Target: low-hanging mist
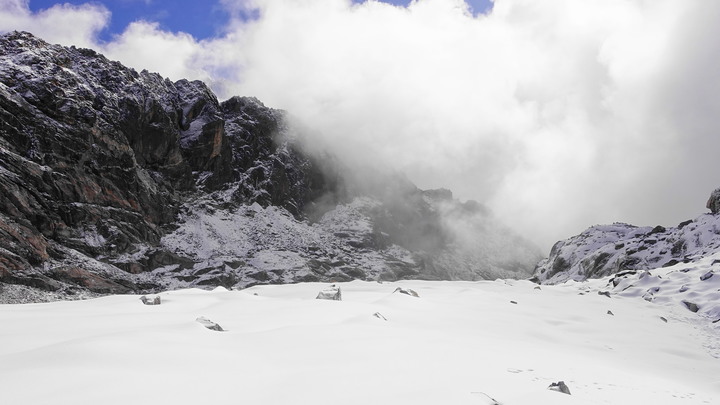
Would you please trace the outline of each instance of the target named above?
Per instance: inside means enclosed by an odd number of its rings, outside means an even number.
[[[384,166],[404,173],[421,188],[449,187],[458,198],[484,201],[498,217],[545,247],[592,224],[617,221],[671,225],[702,209],[697,203],[716,184],[716,160],[720,81],[714,69],[720,61],[720,49],[714,42],[720,32],[720,3],[697,0],[582,0],[497,0],[489,13],[473,15],[462,0],[418,0],[403,8],[374,1],[357,3],[346,0],[224,0],[220,3],[235,16],[217,38],[199,41],[186,34],[166,32],[153,22],[137,21],[110,42],[100,42],[98,33],[111,17],[103,5],[60,6],[38,13],[29,12],[26,0],[0,0],[0,30],[26,29],[53,41],[94,48],[133,67],[153,69],[171,78],[205,79],[223,98],[236,94],[256,96],[267,105],[288,110],[312,135],[309,145],[330,151],[350,166]]]

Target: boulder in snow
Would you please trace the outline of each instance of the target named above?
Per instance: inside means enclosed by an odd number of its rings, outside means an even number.
[[[340,287],[334,286],[336,285],[331,285],[330,287],[323,290],[318,293],[316,299],[332,300],[336,300],[338,301],[342,300],[342,295]]]
[[[208,329],[216,331],[224,331],[224,329],[218,324],[212,321],[205,317],[200,316],[196,320],[197,322],[204,326]]]
[[[399,292],[399,293],[409,295],[415,297],[419,297],[418,293],[415,291],[411,289],[406,289],[399,287],[397,287],[394,291],[394,293]]]
[[[140,299],[144,305],[159,305],[161,304],[161,300],[160,296],[150,297],[150,298],[146,296],[141,296]]]
[[[375,317],[379,319],[387,321],[387,320],[380,312],[376,312],[372,315]]]
[[[706,204],[706,208],[710,209],[710,211],[714,214],[716,214],[720,212],[720,188],[713,190]]]
[[[694,303],[689,301],[683,300],[682,302],[686,307],[686,308],[692,312],[698,312],[699,308],[699,306],[698,305]]]
[[[548,388],[550,390],[561,392],[566,394],[571,395],[570,391],[566,384],[565,385],[564,381],[560,381],[556,383],[552,383]]]

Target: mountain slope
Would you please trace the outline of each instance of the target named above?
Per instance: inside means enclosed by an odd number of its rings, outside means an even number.
[[[14,32],[0,37],[0,281],[65,294],[118,293],[200,285],[246,286],[251,284],[323,280],[424,278],[439,279],[471,279],[528,276],[539,256],[538,250],[495,220],[479,203],[456,201],[448,191],[422,191],[398,175],[377,172],[351,173],[328,155],[309,155],[282,111],[270,109],[254,98],[234,97],[221,103],[203,82],[183,80],[172,82],[148,71],[137,72],[90,50],[53,46],[27,33]],[[363,177],[375,178],[371,187],[352,180]]]
[[[570,281],[585,281],[589,279],[606,279],[606,285],[602,292],[605,296],[636,297],[651,302],[669,302],[710,319],[714,323],[720,322],[720,279],[717,265],[720,261],[720,189],[713,191],[706,205],[712,212],[681,223],[676,227],[639,227],[620,223],[590,227],[580,234],[556,243],[547,258],[538,263],[532,280],[545,284],[558,284]]]

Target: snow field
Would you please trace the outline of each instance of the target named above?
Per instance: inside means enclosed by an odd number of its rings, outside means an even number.
[[[112,296],[84,301],[0,306],[0,390],[3,404],[122,404],[142,402],[170,404],[310,404],[486,404],[490,396],[502,404],[715,404],[720,396],[720,362],[708,348],[719,341],[712,324],[677,305],[657,305],[637,297],[601,296],[596,292],[607,280],[539,287],[527,281],[497,281],[473,282],[434,282],[408,281],[393,283],[355,282],[341,283],[343,301],[315,300],[317,293],[329,285],[322,283],[257,286],[240,291],[190,289],[161,293],[162,305],[144,306],[136,296]],[[221,325],[225,332],[210,331],[194,320],[202,315]],[[548,390],[548,385],[565,380],[572,396]],[[393,292],[398,285],[419,292],[419,298]],[[387,321],[372,315],[378,311]]]

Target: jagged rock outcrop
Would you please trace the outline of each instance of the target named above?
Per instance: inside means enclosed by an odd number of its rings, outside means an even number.
[[[626,270],[644,270],[697,261],[714,253],[720,251],[720,217],[714,213],[701,215],[695,219],[682,222],[675,227],[639,227],[622,223],[593,226],[578,235],[556,243],[552,248],[549,257],[538,264],[533,279],[544,283],[557,283],[569,280],[581,281],[590,278],[600,278]],[[706,206],[712,210],[719,190],[715,190]]]
[[[720,188],[713,190],[706,204],[706,208],[710,209],[710,210],[712,214],[716,214],[720,213]]]
[[[500,277],[527,277],[540,253],[530,244],[498,223],[480,203],[456,201],[448,190],[422,191],[400,176],[377,173],[345,176],[338,161],[308,155],[288,127],[284,112],[269,108],[253,97],[234,97],[221,103],[203,82],[182,80],[174,82],[147,71],[137,72],[88,49],[51,45],[28,33],[15,32],[0,36],[0,283],[19,284],[61,294],[152,292],[162,289],[195,286],[241,287],[259,283],[418,278],[441,279],[473,279]],[[347,180],[352,177],[381,179],[372,185]]]

